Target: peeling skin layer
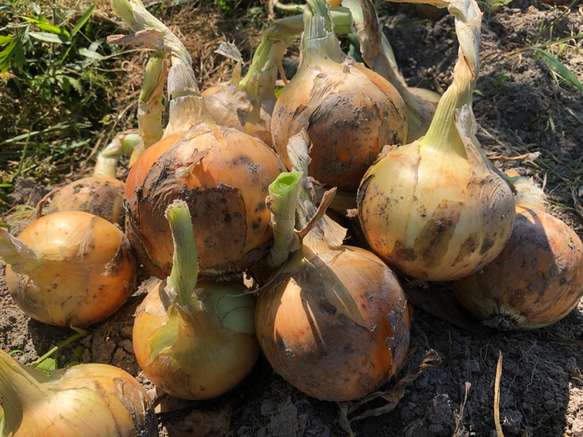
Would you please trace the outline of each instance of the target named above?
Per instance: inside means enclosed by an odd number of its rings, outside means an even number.
[[[358,192],[359,217],[367,240],[375,252],[391,265],[408,275],[423,280],[439,281],[456,279],[467,275],[487,264],[501,251],[509,237],[514,219],[514,205],[513,196],[507,183],[483,164],[475,163],[469,164],[468,160],[458,155],[425,148],[418,151],[417,144],[390,149],[368,171]],[[467,155],[472,159],[471,149]]]
[[[272,123],[272,131],[275,149],[289,167],[290,163],[287,154],[287,140],[305,127],[313,144],[310,153],[312,161],[309,167],[309,174],[324,185],[336,187],[340,190],[355,192],[367,168],[373,163],[386,144],[402,144],[407,134],[405,104],[391,85],[380,80],[376,83],[357,66],[344,63],[331,70],[304,69],[303,80],[290,82],[276,103]]]
[[[127,231],[146,269],[153,275],[164,278],[171,272],[173,245],[170,229],[164,214],[167,206],[178,197],[187,202],[192,215],[201,272],[202,276],[221,275],[239,272],[248,267],[265,255],[272,237],[269,211],[264,207],[269,185],[276,178],[283,167],[273,151],[263,143],[236,130],[221,128],[222,138],[217,138],[214,134],[192,135],[187,132],[155,162],[147,173],[142,184],[135,189],[128,204],[128,222]]]
[[[519,208],[511,237],[508,243],[496,259],[482,269],[473,274],[452,283],[457,298],[474,316],[488,325],[500,329],[531,329],[549,325],[565,317],[577,304],[583,292],[583,245],[576,233],[563,222],[548,213],[531,209]]]

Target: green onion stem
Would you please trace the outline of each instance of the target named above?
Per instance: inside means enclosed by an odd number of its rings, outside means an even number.
[[[190,306],[196,304],[199,300],[195,292],[198,277],[199,269],[197,250],[191,216],[188,206],[184,200],[178,199],[167,207],[165,214],[171,229],[174,244],[173,263],[172,269],[170,275],[167,279],[166,289],[173,302],[183,307]]]

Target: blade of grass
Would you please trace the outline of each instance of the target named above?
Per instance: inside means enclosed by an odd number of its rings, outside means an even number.
[[[538,53],[544,56],[549,64],[551,65],[562,78],[570,83],[581,91],[583,91],[583,85],[578,79],[572,71],[570,70],[556,58],[550,53],[544,50],[540,49],[535,49],[537,53]]]

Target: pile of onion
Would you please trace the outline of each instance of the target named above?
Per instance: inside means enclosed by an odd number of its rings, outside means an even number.
[[[148,378],[159,388],[173,396],[185,399],[208,399],[219,395],[234,387],[248,374],[259,356],[259,347],[254,331],[255,298],[241,282],[210,282],[198,281],[198,265],[196,244],[188,206],[183,200],[175,200],[167,209],[166,213],[172,233],[175,246],[173,267],[169,277],[152,288],[137,309],[133,329],[133,345],[137,361]]]
[[[41,322],[59,326],[86,326],[106,319],[122,306],[135,289],[137,265],[128,240],[118,226],[102,218],[83,211],[62,211],[50,214],[35,220],[26,227],[17,238],[4,229],[0,227],[0,255],[8,265],[6,271],[8,290],[17,305],[29,316]]]
[[[459,56],[454,71],[453,81],[439,101],[436,112],[428,131],[421,139],[401,147],[387,147],[377,161],[367,171],[358,190],[358,214],[365,237],[374,252],[399,271],[420,281],[440,281],[457,279],[468,275],[490,263],[504,247],[511,234],[515,215],[513,194],[505,180],[486,158],[474,134],[475,124],[471,107],[472,95],[478,75],[479,44],[481,12],[474,0],[456,0],[449,2],[449,11],[455,15],[456,29],[460,45]]]
[[[257,336],[263,352],[275,371],[296,388],[317,399],[332,401],[345,401],[361,398],[382,386],[400,369],[406,360],[409,342],[411,311],[397,277],[383,261],[371,252],[360,248],[342,245],[345,231],[324,215],[328,197],[317,211],[311,195],[298,185],[306,182],[304,175],[307,167],[301,171],[283,173],[271,186],[270,207],[275,216],[274,224],[285,229],[277,230],[274,250],[283,250],[286,244],[278,245],[278,239],[288,242],[288,258],[277,256],[269,258],[285,262],[259,292],[255,320]],[[293,221],[293,211],[297,201],[298,222]]]
[[[45,436],[74,437],[102,437],[106,436],[125,437],[154,437],[158,435],[157,422],[148,396],[142,385],[132,376],[120,368],[106,364],[89,363],[50,371],[42,371],[22,365],[4,351],[0,351],[0,435],[18,437]]]
[[[555,323],[569,314],[577,305],[583,293],[583,244],[577,234],[565,222],[546,211],[543,191],[535,186],[531,179],[524,177],[514,177],[513,183],[517,190],[516,205],[516,218],[511,237],[504,249],[492,262],[473,274],[452,282],[452,287],[459,302],[476,318],[486,325],[503,330],[540,328]]]
[[[147,272],[164,279],[171,271],[173,247],[171,232],[164,215],[168,205],[177,197],[188,202],[193,219],[193,226],[196,234],[201,275],[222,276],[235,274],[247,268],[267,254],[272,238],[269,211],[264,207],[269,185],[284,167],[274,151],[260,140],[233,128],[217,126],[209,114],[199,91],[189,55],[181,41],[145,9],[140,1],[113,0],[113,8],[137,34],[110,37],[108,41],[118,43],[135,43],[170,52],[172,64],[168,74],[168,91],[170,98],[169,120],[161,140],[146,149],[132,167],[126,181],[126,232]]]
[[[355,192],[365,171],[373,162],[386,144],[401,144],[407,139],[407,117],[405,103],[395,88],[383,77],[345,55],[339,45],[327,4],[322,0],[309,0],[304,11],[304,31],[302,35],[300,64],[297,72],[283,89],[276,102],[273,113],[271,129],[274,148],[289,169],[291,164],[287,151],[288,138],[306,128],[313,145],[310,154],[312,159],[308,174],[328,187],[336,187],[341,191]]]

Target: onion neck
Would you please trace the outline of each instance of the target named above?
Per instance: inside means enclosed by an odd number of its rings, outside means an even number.
[[[138,111],[137,116],[140,135],[143,141],[143,145],[144,149],[160,140],[163,134],[162,115],[164,107],[162,103],[163,97],[163,92],[167,76],[167,67],[164,53],[158,50],[149,60],[146,67],[138,102]]]
[[[6,263],[10,265],[13,271],[20,274],[25,274],[29,275],[37,271],[42,268],[46,261],[44,254],[40,250],[30,247],[19,239],[13,236],[5,228],[0,228],[0,256]]]
[[[5,352],[0,351],[0,435],[10,435],[17,432],[23,419],[24,411],[28,408],[35,408],[35,404],[44,403],[47,397],[47,390],[42,386],[41,380],[48,379],[42,372],[28,368],[20,363]]]
[[[120,157],[133,151],[136,145],[142,141],[141,136],[132,130],[116,135],[113,139],[98,155],[94,169],[93,174],[94,177],[100,177],[117,178],[117,165]]]
[[[319,66],[323,59],[330,60],[337,63],[341,63],[345,60],[345,56],[340,47],[339,41],[335,34],[333,22],[326,2],[321,0],[308,0],[307,6],[304,12],[304,31],[302,35],[301,50],[301,57],[300,66],[310,65]]]
[[[196,307],[199,301],[195,291],[198,278],[199,269],[196,245],[190,212],[187,204],[182,200],[175,200],[166,210],[166,217],[170,226],[174,243],[173,266],[170,275],[167,279],[166,286],[166,291],[172,302],[181,307]]]

